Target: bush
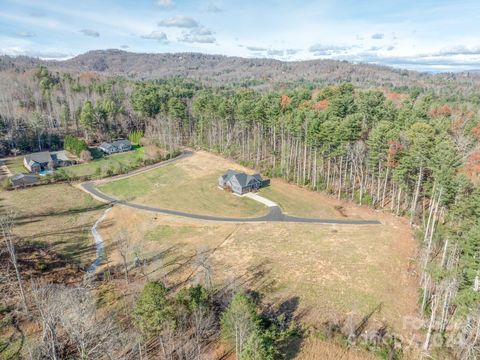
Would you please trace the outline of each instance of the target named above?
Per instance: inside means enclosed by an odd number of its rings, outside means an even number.
[[[11,185],[10,179],[7,176],[0,181],[0,190],[7,190]]]
[[[92,160],[93,158],[90,151],[88,150],[82,150],[80,153],[80,157],[82,161],[88,162]]]
[[[81,152],[84,150],[88,150],[88,146],[84,140],[78,138],[71,135],[66,135],[64,139],[64,148],[74,154],[78,156],[80,156]]]
[[[48,266],[44,259],[41,259],[37,262],[36,266],[37,264],[37,269],[41,271],[43,271],[47,270]]]
[[[142,131],[138,130],[133,130],[135,131],[131,131],[128,135],[128,138],[132,145],[140,145],[140,142],[144,134]]]

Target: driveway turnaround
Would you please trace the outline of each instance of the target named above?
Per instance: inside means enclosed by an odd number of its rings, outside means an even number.
[[[223,217],[199,214],[195,214],[179,211],[160,208],[125,201],[117,199],[98,190],[95,185],[98,183],[103,183],[117,180],[129,177],[147,171],[157,168],[172,162],[191,155],[191,152],[184,152],[183,154],[175,158],[126,174],[104,179],[97,182],[91,181],[80,184],[81,189],[88,193],[93,197],[100,201],[114,205],[117,204],[132,208],[154,212],[162,214],[179,216],[193,219],[210,221],[233,222],[284,222],[307,223],[330,224],[343,224],[362,225],[381,224],[381,222],[376,220],[361,220],[309,218],[290,216],[283,213],[281,208],[275,203],[263,197],[256,194],[248,194],[248,197],[262,203],[268,207],[269,211],[266,215],[253,218],[237,218]]]

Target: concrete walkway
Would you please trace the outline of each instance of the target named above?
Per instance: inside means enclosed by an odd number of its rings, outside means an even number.
[[[273,207],[278,207],[278,204],[256,193],[248,193],[244,195],[242,196],[244,196],[261,203],[270,208]]]
[[[100,180],[96,182],[92,181],[81,183],[79,186],[82,190],[88,193],[97,200],[114,205],[117,204],[132,208],[164,214],[184,217],[198,220],[245,223],[248,222],[285,222],[306,223],[329,224],[346,224],[359,225],[382,224],[377,220],[355,220],[310,218],[296,217],[283,214],[282,209],[275,203],[255,193],[244,195],[262,203],[268,207],[269,211],[266,215],[253,218],[233,218],[190,213],[148,206],[117,199],[98,190],[95,185],[125,178],[157,168],[191,155],[191,152],[184,152],[182,155],[147,168],[143,168],[130,173]]]

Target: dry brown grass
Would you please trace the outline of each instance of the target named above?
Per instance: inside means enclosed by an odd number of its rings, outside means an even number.
[[[67,184],[54,184],[10,191],[3,191],[0,196],[0,204],[4,209],[11,208],[17,213],[17,224],[14,229],[15,234],[26,242],[47,247],[66,257],[73,262],[87,266],[94,257],[95,252],[92,246],[92,240],[90,232],[90,228],[102,212],[104,205],[94,200],[87,194]]]
[[[239,284],[259,290],[266,294],[266,301],[277,303],[298,296],[299,304],[298,314],[302,314],[304,322],[317,325],[328,319],[337,319],[348,314],[359,317],[374,309],[377,305],[382,304],[382,310],[374,316],[376,324],[385,323],[401,331],[403,316],[413,314],[416,307],[416,281],[410,270],[410,259],[414,254],[414,243],[409,237],[408,227],[395,219],[390,223],[382,225],[329,225],[274,223],[250,223],[240,224],[204,222],[138,211],[123,207],[115,207],[109,214],[105,223],[108,228],[100,230],[108,244],[121,230],[126,229],[131,236],[133,247],[143,258],[154,259],[149,267],[152,276],[168,273],[171,283],[183,282],[196,270],[193,259],[197,251],[209,251],[213,266],[216,284],[220,286],[234,280]],[[120,262],[112,248],[110,258],[114,264]],[[159,254],[163,260],[159,263],[156,258]],[[157,269],[162,264],[167,266],[162,270]]]
[[[310,337],[304,341],[304,342],[299,353],[295,358],[299,360],[336,360],[340,359],[345,360],[374,360],[378,358],[367,352],[353,349],[347,349],[341,346],[331,342],[323,341],[314,337]]]
[[[175,162],[153,170],[124,179],[109,182],[100,186],[100,190],[121,199],[162,208],[183,211],[191,213],[215,215],[229,217],[252,217],[261,215],[267,212],[264,206],[250,199],[239,197],[218,188],[218,177],[230,168],[250,171],[219,157],[203,152],[197,152],[193,156],[181,159]]]
[[[120,231],[126,229],[130,235],[134,251],[150,261],[146,271],[150,279],[166,277],[171,285],[200,279],[194,260],[197,251],[208,251],[216,286],[232,285],[259,290],[265,296],[263,301],[278,304],[288,299],[298,301],[297,315],[304,324],[317,327],[327,320],[351,317],[357,320],[381,304],[381,310],[373,316],[371,326],[387,325],[397,333],[404,333],[403,318],[416,313],[417,280],[414,274],[413,260],[416,248],[408,223],[403,219],[314,192],[274,179],[270,188],[261,193],[279,203],[288,214],[302,216],[332,218],[379,219],[382,225],[332,225],[281,223],[245,223],[241,224],[200,221],[158,214],[117,206],[108,215],[105,224],[100,230],[108,245]],[[371,355],[353,351],[346,351],[339,345],[314,338],[304,342],[298,359],[372,359]],[[211,154],[201,153],[198,158],[192,157],[183,165],[201,178],[210,171],[204,167],[239,167]],[[118,264],[120,259],[114,248],[109,247],[110,264]],[[201,158],[201,165],[194,162]]]

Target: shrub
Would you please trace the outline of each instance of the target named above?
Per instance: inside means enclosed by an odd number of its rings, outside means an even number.
[[[41,271],[43,271],[47,270],[48,267],[47,264],[44,259],[40,259],[37,263],[36,266],[37,264],[37,269]]]
[[[142,131],[138,130],[133,130],[135,131],[131,131],[128,135],[128,138],[132,145],[140,145],[140,142],[144,134]]]
[[[91,161],[93,157],[92,156],[90,151],[88,150],[82,150],[80,153],[80,157],[83,161],[87,162]]]
[[[6,177],[4,178],[0,181],[0,190],[8,190],[6,189],[10,188],[11,184],[10,179]]]
[[[71,135],[66,135],[64,139],[64,148],[74,154],[78,156],[80,156],[81,152],[84,150],[88,150],[88,147],[85,141]]]

